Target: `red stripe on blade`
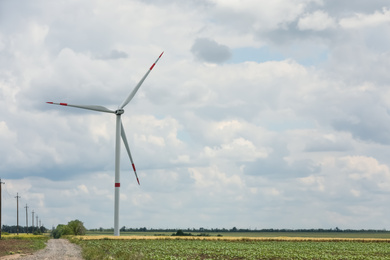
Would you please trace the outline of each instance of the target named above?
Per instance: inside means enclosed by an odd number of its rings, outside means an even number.
[[[136,171],[135,166],[136,165],[132,164],[133,170]]]
[[[69,104],[65,103],[60,103],[60,105],[67,106]]]
[[[150,68],[151,71],[155,65],[155,62]]]
[[[45,102],[49,104],[53,104],[53,102]]]
[[[115,183],[115,187],[120,187],[120,183]]]
[[[162,52],[159,57],[160,59],[161,57],[162,56],[164,52]]]

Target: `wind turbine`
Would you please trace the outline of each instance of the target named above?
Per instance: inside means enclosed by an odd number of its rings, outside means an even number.
[[[132,165],[138,184],[140,185],[135,166],[131,155],[126,136],[121,120],[121,116],[124,112],[124,108],[132,99],[144,81],[156,64],[163,54],[163,51],[160,55],[129,95],[115,111],[102,106],[94,105],[79,105],[63,103],[45,102],[50,104],[66,106],[109,113],[112,113],[116,115],[116,128],[115,151],[115,196],[114,219],[114,235],[119,237],[119,209],[120,187],[120,137],[123,141]]]

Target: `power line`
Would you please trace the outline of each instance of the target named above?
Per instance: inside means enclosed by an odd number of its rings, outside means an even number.
[[[22,199],[18,192],[16,196],[10,194],[14,192],[12,190],[11,193],[7,187],[7,186],[2,187],[2,184],[6,184],[0,179],[0,237],[1,239],[2,225],[2,203],[4,199],[7,203],[7,199],[8,200],[16,198],[17,200],[17,220],[16,227],[17,235],[19,235],[19,232],[24,232],[24,230],[23,226],[20,226],[19,219],[19,202],[23,204],[26,203],[25,210],[26,208],[26,231],[27,235],[29,233],[28,218],[28,208],[32,208],[28,205],[29,200]],[[37,231],[41,228],[42,224],[42,220],[38,218],[37,212],[32,211],[32,216],[31,227],[33,232],[36,227]],[[4,193],[3,195],[3,191],[5,191]],[[19,229],[22,228],[22,230]]]
[[[7,199],[12,198],[13,200],[13,195],[9,192],[8,191],[6,186],[4,190],[5,192],[4,196],[5,195],[4,199]]]

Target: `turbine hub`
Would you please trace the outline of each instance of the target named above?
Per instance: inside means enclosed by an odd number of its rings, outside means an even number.
[[[123,109],[119,109],[115,111],[116,116],[117,115],[120,115],[124,113],[124,110]]]

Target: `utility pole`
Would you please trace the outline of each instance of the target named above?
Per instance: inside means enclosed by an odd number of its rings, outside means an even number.
[[[32,212],[32,233],[34,233],[34,209]]]
[[[1,232],[2,224],[1,219],[2,213],[1,208],[2,210],[2,203],[1,205],[2,201],[2,199],[1,195],[2,197],[1,193],[2,194],[1,190],[2,184],[6,184],[5,183],[1,181],[1,178],[0,181],[0,240],[1,238]]]
[[[37,232],[39,227],[38,226],[38,216],[37,214],[36,219],[37,230]]]
[[[15,197],[17,200],[17,235],[19,235],[19,221],[18,206],[18,201],[20,197],[18,194],[18,192],[16,197]]]
[[[28,209],[27,211],[28,207],[26,203],[25,209],[26,207],[26,234],[28,234]]]

